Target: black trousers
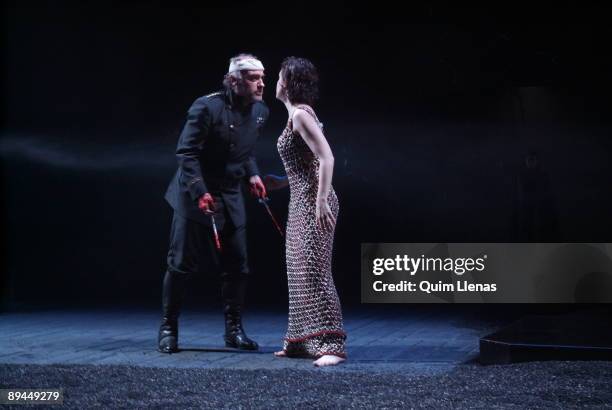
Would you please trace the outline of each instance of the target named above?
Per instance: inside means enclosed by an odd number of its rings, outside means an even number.
[[[231,218],[227,213],[222,200],[218,197],[215,201],[215,221],[218,228],[222,248],[220,253],[216,248],[213,228],[190,219],[186,218],[175,211],[173,215],[170,236],[170,242],[167,260],[168,269],[164,278],[162,300],[165,317],[177,319],[179,313],[186,281],[191,275],[203,272],[220,271],[222,280],[221,291],[225,314],[238,314],[245,302],[247,282],[249,274],[246,239],[246,229],[245,225],[235,226]]]
[[[167,259],[168,271],[175,274],[189,275],[204,271],[216,270],[221,272],[222,277],[244,277],[249,274],[246,239],[246,226],[236,227],[231,220],[221,209],[215,216],[216,223],[220,230],[219,233],[221,241],[222,251],[218,252],[215,246],[214,232],[212,228],[186,218],[175,212],[172,220],[169,249]]]

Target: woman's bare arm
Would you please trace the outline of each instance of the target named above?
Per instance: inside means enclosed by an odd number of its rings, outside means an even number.
[[[330,227],[330,223],[335,224],[335,220],[327,202],[327,198],[331,189],[331,185],[333,174],[334,158],[330,147],[324,135],[312,115],[301,109],[297,109],[294,114],[293,119],[293,128],[303,139],[314,154],[319,160],[320,165],[318,191],[317,194],[317,211],[321,213],[318,218],[324,226]]]

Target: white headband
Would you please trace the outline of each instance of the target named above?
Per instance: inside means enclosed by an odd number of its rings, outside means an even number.
[[[231,63],[230,64],[228,72],[229,73],[236,71],[249,70],[264,70],[263,64],[258,60],[254,58],[244,58]]]

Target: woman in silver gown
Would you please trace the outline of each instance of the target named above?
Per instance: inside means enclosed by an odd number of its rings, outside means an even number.
[[[302,58],[289,57],[283,61],[276,89],[276,97],[285,104],[289,116],[287,124],[278,140],[277,147],[287,174],[287,179],[276,179],[270,176],[266,177],[266,183],[272,190],[288,185],[290,189],[290,198],[286,237],[286,258],[289,293],[289,313],[288,328],[281,351],[274,353],[278,357],[313,357],[315,366],[336,365],[346,360],[345,345],[346,334],[343,328],[341,307],[332,276],[331,267],[334,231],[339,210],[338,198],[331,184],[334,158],[323,132],[322,126],[311,106],[316,98],[318,90],[318,77],[316,69],[310,61]]]

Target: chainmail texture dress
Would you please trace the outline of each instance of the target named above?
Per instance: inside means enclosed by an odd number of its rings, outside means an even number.
[[[316,203],[319,180],[319,161],[299,134],[294,132],[291,117],[276,144],[288,177],[290,196],[286,238],[286,259],[289,293],[289,305],[288,328],[282,348],[290,356],[319,357],[323,355],[335,355],[346,358],[345,343],[346,335],[343,329],[341,307],[332,276],[331,267],[334,230],[326,231],[316,226]],[[337,218],[339,210],[339,201],[332,186],[328,195],[328,202],[333,214]],[[308,106],[298,106],[313,117],[322,130],[322,126],[313,110]]]

